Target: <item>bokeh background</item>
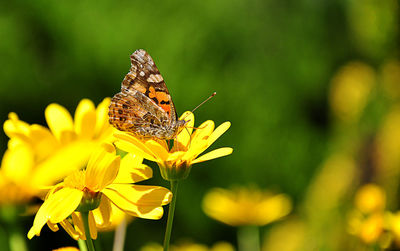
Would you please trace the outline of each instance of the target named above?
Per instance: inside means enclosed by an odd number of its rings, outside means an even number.
[[[0,1],[0,119],[5,122],[9,112],[16,112],[25,122],[45,125],[44,108],[55,101],[73,113],[81,98],[89,98],[97,104],[105,97],[110,97],[119,91],[121,82],[130,67],[129,55],[137,49],[144,48],[153,57],[166,82],[179,114],[192,109],[216,90],[218,95],[195,112],[197,124],[211,118],[217,125],[229,120],[233,127],[212,147],[231,146],[235,152],[230,156],[194,166],[189,178],[181,183],[172,238],[172,242],[186,239],[210,245],[222,239],[236,245],[236,230],[208,218],[201,209],[202,199],[208,190],[214,187],[228,188],[237,185],[250,185],[289,195],[293,202],[292,214],[280,222],[262,227],[261,236],[264,250],[271,250],[274,241],[283,245],[291,233],[302,238],[297,250],[305,246],[319,248],[314,250],[343,250],[354,242],[347,230],[346,213],[352,206],[353,195],[360,185],[370,182],[379,183],[388,193],[388,204],[393,211],[400,208],[397,200],[400,141],[400,124],[398,102],[400,97],[399,24],[399,2],[394,0],[348,0],[326,1],[309,0],[283,1],[270,0],[168,1],[35,1]],[[136,220],[128,226],[127,250],[136,250],[150,241],[162,242],[166,217],[160,221]],[[53,233],[45,226],[42,236],[28,242],[29,250],[47,250],[74,243],[64,231]],[[98,240],[107,251],[111,248],[113,233],[104,233]],[[153,165],[155,177],[149,183],[168,186],[160,177],[157,167]],[[6,150],[8,137],[1,133],[0,142],[1,153]],[[28,230],[34,218],[25,216],[22,225]],[[286,227],[287,236],[280,236],[278,227]]]

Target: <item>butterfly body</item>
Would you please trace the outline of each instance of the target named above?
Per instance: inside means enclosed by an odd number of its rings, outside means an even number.
[[[145,51],[140,49],[135,51],[131,56],[131,67],[129,72],[125,77],[122,83],[121,92],[117,93],[112,99],[109,109],[109,122],[119,130],[128,132],[142,138],[172,139],[185,127],[186,121],[178,119],[173,102],[170,95],[163,78],[150,55]]]

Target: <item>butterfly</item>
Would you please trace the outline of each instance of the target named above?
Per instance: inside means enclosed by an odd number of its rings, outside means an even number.
[[[185,126],[187,121],[178,119],[176,112],[175,107],[163,78],[150,55],[144,49],[138,49],[130,56],[131,60],[131,66],[130,70],[122,82],[121,91],[112,97],[109,109],[109,122],[116,128],[122,131],[128,132],[140,138],[173,139]]]

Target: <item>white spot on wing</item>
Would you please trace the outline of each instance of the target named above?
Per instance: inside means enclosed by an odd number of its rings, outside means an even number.
[[[157,83],[162,82],[163,80],[162,76],[159,74],[151,74],[147,80],[148,82]]]

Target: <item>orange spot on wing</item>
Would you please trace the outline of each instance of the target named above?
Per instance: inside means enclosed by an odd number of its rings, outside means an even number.
[[[171,113],[171,105],[170,103],[166,104],[161,104],[162,101],[166,102],[166,103],[170,101],[170,96],[164,92],[156,92],[156,97],[161,108],[169,114]]]
[[[150,86],[149,91],[149,97],[152,98],[156,97],[156,92],[154,87]]]

